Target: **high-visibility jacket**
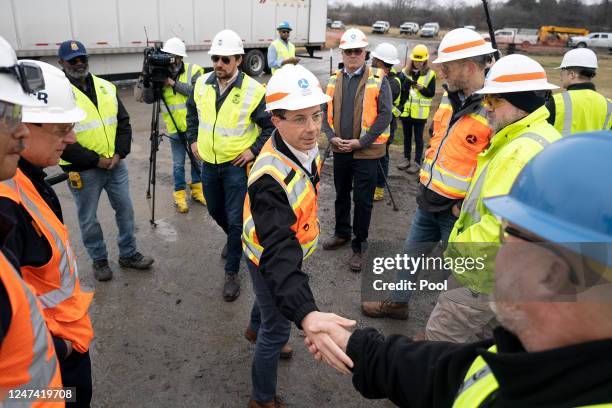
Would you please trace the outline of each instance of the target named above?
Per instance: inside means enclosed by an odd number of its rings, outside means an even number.
[[[464,378],[464,381],[458,392],[452,408],[479,408],[487,400],[487,406],[490,406],[492,399],[499,388],[499,384],[490,368],[482,357],[478,356],[471,365]],[[582,406],[579,408],[612,408],[612,403],[606,403],[604,404]],[[488,352],[493,353],[497,353],[497,345],[489,347]]]
[[[555,116],[554,127],[564,136],[579,132],[602,130],[608,130],[612,129],[612,100],[591,89],[576,89],[558,93],[553,96],[555,104]]]
[[[0,196],[8,198],[24,208],[32,218],[36,228],[48,243],[51,249],[52,254],[48,263],[39,267],[27,266],[21,266],[21,274],[24,280],[31,286],[41,305],[48,328],[54,336],[63,338],[72,342],[75,349],[82,353],[88,350],[90,343],[93,338],[93,329],[88,313],[88,309],[93,298],[93,293],[82,291],[78,277],[76,258],[70,245],[68,229],[57,217],[38,192],[33,184],[21,170],[17,168],[17,173],[13,178],[0,183]]]
[[[358,135],[353,135],[354,139],[363,137],[375,122],[378,116],[378,99],[384,77],[384,72],[380,69],[370,67],[366,67],[367,71],[363,74],[367,76],[363,96],[361,122],[361,129]],[[333,98],[328,102],[327,117],[328,123],[332,130],[334,129],[334,99],[336,84],[338,77],[343,75],[341,70],[337,70],[330,78],[326,90],[326,94]],[[385,155],[385,146],[390,136],[390,126],[387,127],[375,140],[370,148],[361,150],[380,150],[375,158],[379,158]],[[357,157],[364,153],[363,151],[357,151],[353,154]],[[359,96],[359,88],[357,93]],[[350,115],[350,112],[345,113]]]
[[[270,137],[259,154],[249,174],[248,181],[248,187],[264,175],[272,176],[285,192],[289,203],[296,216],[296,223],[290,228],[296,233],[296,238],[300,244],[303,252],[303,260],[315,251],[319,236],[320,229],[317,212],[318,208],[318,182],[315,186],[310,178],[299,165],[280,152],[274,142],[274,137]],[[256,228],[251,212],[251,205],[248,193],[245,200],[243,215],[243,231],[242,238],[244,251],[248,258],[258,266],[264,250],[257,237]],[[320,173],[321,162],[319,154],[316,159],[317,172]]]
[[[399,107],[401,97],[401,93],[402,83],[400,78],[395,68],[391,68],[390,73],[391,71],[391,75],[389,75],[387,79],[396,81],[399,87],[400,91],[397,96],[393,101],[392,113],[395,118],[399,117],[401,114],[400,105]]]
[[[115,143],[117,124],[118,105],[116,87],[110,82],[93,75],[92,74],[97,101],[97,106],[77,87],[73,85],[77,105],[86,112],[87,116],[75,126],[76,140],[83,147],[93,151],[105,158],[112,158],[115,152]],[[70,163],[64,160],[60,160],[60,165],[69,165]]]
[[[25,282],[19,277],[18,273],[4,255],[0,252],[0,280],[6,290],[11,308],[11,321],[5,336],[0,342],[0,406],[10,407],[16,405],[20,407],[65,407],[64,402],[27,402],[17,403],[18,399],[8,400],[8,390],[44,390],[53,387],[62,387],[61,375],[53,343],[36,299]]]
[[[233,160],[252,145],[258,137],[260,130],[256,123],[252,120],[251,116],[265,95],[265,87],[244,73],[241,87],[233,86],[217,113],[216,106],[216,92],[214,87],[206,82],[212,73],[198,77],[194,91],[194,100],[197,108],[199,124],[197,143],[199,154],[205,162],[216,164],[226,163]]]
[[[415,119],[428,119],[432,103],[433,97],[426,97],[421,94],[419,90],[414,87],[410,87],[409,95],[404,105],[401,115],[401,117],[409,117]],[[436,78],[435,71],[429,69],[425,75],[420,75],[417,79],[416,83],[426,88],[427,88],[432,80]],[[406,77],[410,78],[408,74],[405,72]]]
[[[433,118],[433,135],[426,151],[420,173],[420,182],[426,187],[442,196],[452,199],[463,199],[470,185],[476,166],[476,158],[488,145],[493,132],[486,117],[486,110],[482,103],[474,112],[463,115],[449,127],[450,122],[453,115],[453,108],[445,91],[438,109]]]
[[[188,97],[175,91],[172,87],[168,86],[163,88],[162,95],[170,111],[172,118],[163,104],[161,105],[162,115],[169,134],[174,134],[178,132],[185,132],[187,127],[186,122],[187,111],[186,104]],[[184,63],[184,70],[179,76],[176,81],[190,85],[192,84],[192,79],[198,72],[203,74],[203,68],[196,64]],[[178,128],[175,126],[175,122]]]
[[[277,60],[279,64],[283,61],[287,59],[295,57],[295,48],[294,44],[289,41],[286,43],[282,40],[277,38],[269,45],[276,50]],[[274,74],[278,68],[271,68],[272,74]]]
[[[479,155],[477,169],[472,183],[462,206],[460,215],[451,232],[445,256],[457,259],[482,258],[482,267],[467,268],[463,271],[456,268],[452,271],[455,277],[461,284],[478,293],[490,293],[493,285],[494,262],[500,240],[500,221],[483,203],[484,198],[508,194],[517,176],[528,162],[548,145],[562,137],[546,120],[549,114],[548,110],[543,106],[524,118],[504,128],[495,134],[488,149]]]

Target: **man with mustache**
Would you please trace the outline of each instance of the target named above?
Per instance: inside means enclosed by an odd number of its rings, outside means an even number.
[[[89,407],[92,393],[91,366],[88,349],[93,336],[93,328],[87,311],[94,294],[82,291],[77,273],[76,259],[72,251],[67,228],[63,223],[60,202],[53,189],[45,180],[44,168],[57,165],[66,146],[75,142],[74,124],[85,118],[85,112],[77,107],[70,82],[59,69],[40,61],[31,61],[42,69],[45,81],[45,88],[36,92],[36,98],[45,104],[40,107],[24,107],[23,120],[29,131],[26,147],[22,152],[17,173],[12,179],[0,183],[0,212],[16,220],[16,224],[5,245],[19,260],[21,276],[33,289],[43,308],[44,318],[53,337],[62,375],[63,386],[76,388],[76,401],[66,405],[76,407]]]
[[[70,189],[76,203],[83,242],[93,263],[94,276],[99,281],[106,281],[112,279],[113,273],[109,265],[106,245],[104,241],[102,229],[97,218],[98,205],[102,190],[106,191],[114,211],[118,228],[119,266],[142,270],[150,268],[154,261],[151,257],[145,256],[138,252],[134,230],[134,212],[129,190],[128,168],[123,159],[130,153],[132,132],[128,114],[118,96],[116,87],[111,83],[89,73],[88,56],[85,46],[78,41],[70,40],[62,43],[58,49],[59,63],[73,86],[78,106],[86,112],[87,117],[75,125],[76,143],[67,146],[61,157],[60,165],[71,177]]]
[[[19,275],[19,263],[12,252],[5,247],[14,227],[14,221],[0,210],[0,402],[0,406],[13,406],[19,400],[11,398],[13,392],[25,389],[48,389],[62,386],[61,378],[53,341],[45,323],[42,310],[34,295]],[[0,36],[0,181],[7,180],[15,175],[20,152],[24,149],[24,139],[29,132],[22,122],[22,107],[42,104],[27,94],[35,90],[27,77],[23,76],[22,64],[18,63],[15,52],[5,39]],[[39,402],[38,407],[64,407],[64,402],[55,402],[51,403]],[[38,72],[38,79],[42,79],[42,73]],[[44,84],[39,81],[38,88]]]

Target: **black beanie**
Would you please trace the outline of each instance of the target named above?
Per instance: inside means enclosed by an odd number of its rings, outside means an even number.
[[[545,104],[545,98],[539,95],[534,91],[523,91],[525,92],[504,93],[499,95],[505,99],[514,106],[528,113],[532,113],[540,107]]]

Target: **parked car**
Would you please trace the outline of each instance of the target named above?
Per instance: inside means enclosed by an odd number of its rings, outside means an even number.
[[[390,23],[387,21],[376,21],[372,26],[372,33],[379,33],[384,34],[388,32],[390,28]]]
[[[538,42],[538,29],[528,29],[506,28],[495,31],[495,39],[498,44],[511,44],[527,46],[532,45],[536,45]]]
[[[422,26],[420,36],[423,37],[435,37],[438,35],[439,31],[440,28],[438,23],[436,22],[430,22],[428,23],[427,23]]]
[[[464,28],[474,30],[472,31],[476,31],[476,26],[472,25],[465,25]]]
[[[400,25],[399,30],[400,34],[417,34],[419,30],[419,24],[418,24],[414,22],[404,22],[404,23]]]
[[[336,20],[332,22],[331,27],[333,29],[344,29],[345,27],[345,26],[343,22],[339,20]]]
[[[575,47],[584,48],[582,47],[597,48],[595,47],[612,49],[612,32],[595,32],[585,36],[579,36],[571,37],[568,41],[568,45],[571,47]]]

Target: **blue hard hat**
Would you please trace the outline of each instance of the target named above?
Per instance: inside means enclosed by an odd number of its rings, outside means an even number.
[[[527,164],[517,178],[509,194],[485,199],[484,204],[495,214],[515,225],[540,237],[547,241],[554,242],[574,251],[577,243],[612,243],[612,131],[602,131],[577,134],[567,137],[548,146]],[[593,256],[607,265],[612,261],[605,256]]]
[[[287,30],[291,31],[292,29],[289,22],[288,21],[284,21],[278,25],[277,30]]]
[[[69,40],[61,43],[61,44],[58,50],[58,57],[63,60],[68,61],[76,57],[83,56],[87,56],[87,51],[85,47],[81,42],[74,40]]]

